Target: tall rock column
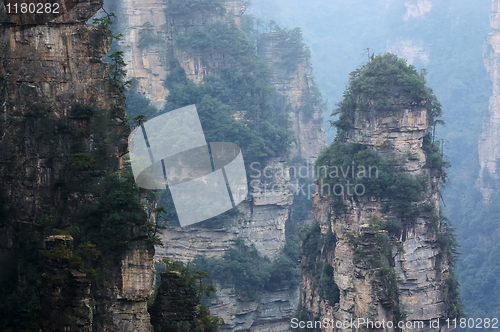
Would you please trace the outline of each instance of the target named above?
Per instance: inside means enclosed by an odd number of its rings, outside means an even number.
[[[416,86],[406,92],[391,80],[389,72],[390,63],[398,64],[404,71],[410,68],[391,54],[374,58],[373,66],[366,64],[352,74],[350,86],[340,107],[341,116],[338,122],[339,136],[319,159],[316,193],[314,199],[313,214],[319,230],[309,232],[303,244],[303,277],[302,312],[314,317],[332,319],[337,322],[392,322],[384,326],[384,330],[427,330],[432,322],[440,320],[439,330],[452,330],[443,322],[448,318],[454,318],[451,308],[459,304],[447,287],[452,277],[449,263],[452,258],[440,242],[446,231],[439,212],[439,186],[442,170],[431,165],[427,160],[440,151],[436,148],[431,149],[431,135],[426,134],[433,119],[429,112],[437,111],[424,100],[413,99]],[[372,330],[378,328],[368,324],[354,327],[363,330]],[[370,84],[379,84],[379,96],[369,88]],[[331,327],[324,327],[321,331],[333,331]],[[336,330],[351,330],[346,325]],[[422,89],[425,81],[420,75]],[[420,76],[414,71],[415,79]]]
[[[301,39],[299,30],[285,31],[280,29],[275,31],[261,35],[258,42],[258,53],[271,70],[273,74],[270,80],[270,84],[283,99],[284,107],[289,107],[288,112],[292,121],[292,125],[296,140],[291,152],[291,159],[301,159],[312,164],[326,145],[326,138],[325,131],[322,121],[321,97],[314,82],[309,61],[305,53],[306,51]]]
[[[89,227],[76,222],[82,215],[84,206],[98,206],[101,197],[87,186],[102,184],[105,175],[118,173],[121,158],[127,151],[126,141],[130,128],[125,121],[124,96],[118,84],[109,77],[110,65],[102,62],[103,56],[110,51],[112,36],[109,29],[85,24],[102,6],[102,1],[78,1],[72,9],[47,24],[40,24],[21,28],[8,24],[3,3],[0,12],[4,23],[0,28],[0,191],[3,214],[0,224],[0,273],[3,285],[12,285],[5,291],[24,293],[36,298],[43,278],[51,278],[49,273],[42,277],[44,259],[48,268],[54,269],[53,262],[70,260],[70,265],[60,265],[61,270],[52,273],[68,282],[64,292],[49,294],[51,301],[33,298],[33,308],[41,306],[40,328],[49,331],[151,331],[146,301],[149,297],[153,279],[152,268],[153,248],[142,241],[136,241],[122,254],[114,253],[101,254],[96,276],[78,270],[82,266],[72,254],[70,246],[52,249],[46,243],[53,243],[53,237],[44,238],[52,232],[78,232],[78,227]],[[52,303],[64,303],[63,311],[50,307]],[[105,220],[100,220],[92,229],[98,229]],[[88,287],[93,277],[92,294]],[[117,214],[128,222],[129,216]],[[82,240],[93,242],[94,238]]]
[[[479,181],[480,189],[484,199],[488,200],[493,191],[498,187],[500,176],[499,168],[500,150],[500,1],[496,0],[492,0],[492,11],[490,21],[492,31],[489,35],[485,44],[484,59],[486,68],[490,75],[493,85],[492,95],[490,99],[489,114],[483,119],[483,127],[478,146],[480,168]]]

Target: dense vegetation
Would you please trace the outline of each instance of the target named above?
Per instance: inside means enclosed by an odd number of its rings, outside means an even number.
[[[19,222],[9,225],[8,221],[15,218],[6,211],[5,227],[12,227],[17,254],[15,266],[9,266],[0,276],[0,297],[4,300],[0,309],[0,331],[25,331],[77,329],[77,316],[85,314],[86,308],[81,308],[88,299],[86,288],[91,287],[91,299],[99,303],[109,301],[109,297],[103,299],[103,289],[108,289],[114,277],[113,267],[122,259],[126,249],[150,246],[158,242],[156,225],[148,219],[142,199],[149,195],[136,187],[130,175],[117,174],[119,164],[116,152],[123,149],[122,140],[126,133],[126,128],[118,126],[116,120],[124,117],[121,94],[128,83],[122,81],[126,73],[122,54],[115,52],[110,57],[110,79],[101,87],[114,96],[110,101],[118,103],[111,109],[101,109],[94,106],[94,96],[84,103],[74,103],[70,105],[59,105],[55,100],[38,98],[35,87],[25,83],[20,86],[20,92],[26,102],[23,114],[19,114],[16,121],[9,119],[7,125],[21,128],[15,132],[32,139],[32,146],[44,168],[53,171],[45,184],[37,181],[40,165],[23,164],[26,169],[33,168],[26,180],[39,190],[37,213],[34,220]],[[99,31],[108,38],[111,34],[109,27],[114,16],[109,15],[95,21]],[[102,306],[96,306],[91,302],[95,324],[100,324],[104,318]],[[14,165],[22,156],[11,157],[11,146],[4,144],[8,165]],[[55,110],[64,106],[64,117]],[[28,149],[17,152],[30,154]],[[91,62],[101,62],[91,58]]]
[[[321,193],[326,195],[331,194],[335,214],[339,216],[345,213],[344,194],[340,195],[342,189],[345,194],[347,187],[351,187],[351,199],[359,199],[363,196],[381,198],[385,200],[385,211],[390,213],[402,223],[407,224],[412,222],[423,213],[430,214],[434,211],[431,205],[415,204],[423,199],[429,190],[429,181],[427,177],[423,176],[414,177],[400,172],[393,162],[386,159],[366,145],[354,143],[345,143],[337,138],[321,155],[316,162]],[[353,177],[349,167],[354,167],[355,171]],[[359,196],[355,194],[355,190],[363,195]]]
[[[0,317],[1,329],[7,331],[20,331],[38,329],[48,322],[55,328],[75,324],[71,303],[79,294],[70,271],[79,271],[97,288],[102,287],[110,272],[102,267],[114,260],[119,260],[132,243],[154,243],[157,239],[153,231],[155,225],[149,222],[139,197],[146,194],[138,189],[129,175],[114,175],[118,165],[117,157],[109,157],[109,145],[116,146],[121,138],[114,130],[113,119],[121,114],[121,109],[103,110],[88,104],[73,103],[68,111],[68,117],[59,118],[54,115],[52,102],[48,100],[29,102],[27,116],[23,120],[25,128],[35,137],[38,149],[49,151],[47,164],[58,170],[56,179],[48,189],[47,195],[41,198],[45,213],[32,222],[27,222],[19,226],[19,271],[14,267],[9,273],[21,273],[25,281],[20,284],[15,278],[2,280],[1,296],[10,300],[2,304],[2,312],[9,313]],[[45,238],[52,235],[62,236],[54,246],[43,250]],[[75,194],[99,199],[86,199],[76,204],[74,200]],[[55,298],[52,292],[59,287],[64,296]],[[65,141],[61,149],[53,148],[55,142]],[[90,150],[87,143],[91,136],[96,141]]]
[[[329,227],[327,234],[321,234],[321,229],[318,223],[314,223],[309,226],[304,226],[300,233],[302,239],[301,260],[301,265],[303,274],[313,276],[312,290],[330,305],[332,306],[340,301],[340,291],[334,280],[334,270],[331,263],[325,262],[325,255],[327,252],[331,253],[335,250],[336,242],[336,238]]]
[[[203,296],[209,296],[217,290],[212,286],[204,283],[203,279],[208,278],[208,273],[190,269],[181,263],[164,258],[160,262],[159,281],[158,279],[154,297],[152,303],[148,309],[155,332],[216,332],[220,331],[220,325],[225,324],[221,318],[211,315],[207,307],[201,303]]]
[[[500,282],[498,276],[500,272],[500,267],[498,257],[500,257],[500,244],[497,238],[500,216],[500,192],[497,188],[488,202],[484,202],[479,193],[473,191],[467,192],[465,197],[455,197],[461,205],[464,214],[459,222],[455,224],[459,240],[461,253],[460,258],[457,262],[456,276],[460,283],[460,297],[464,302],[467,318],[490,317],[500,317],[500,305],[498,301],[500,294]],[[446,202],[450,204],[450,196]],[[455,210],[454,215],[459,214]],[[453,279],[450,284],[453,285]]]
[[[412,57],[413,63],[419,69],[424,67],[428,69],[427,82],[434,90],[445,110],[443,117],[447,124],[435,136],[444,139],[444,150],[453,166],[448,172],[447,187],[441,191],[446,206],[442,209],[453,222],[460,245],[461,257],[457,264],[456,273],[461,285],[461,295],[468,317],[496,317],[500,315],[498,274],[500,249],[496,236],[498,232],[498,194],[494,195],[491,202],[484,202],[477,187],[477,176],[479,172],[478,153],[478,143],[481,125],[488,108],[492,90],[490,77],[486,70],[484,61],[485,39],[491,31],[490,21],[491,3],[472,0],[457,0],[452,2],[440,0],[432,1],[432,7],[420,16],[409,16],[409,2],[377,0],[370,1],[358,0],[329,2],[312,0],[309,6],[304,6],[302,0],[252,0],[252,6],[246,11],[266,20],[274,19],[284,26],[301,26],[305,40],[314,53],[313,63],[321,90],[331,103],[341,99],[350,69],[355,67],[361,59],[367,59],[368,46],[370,54],[389,50]],[[336,131],[329,130],[329,141],[333,140]],[[418,53],[405,52],[411,48]]]
[[[413,65],[408,65],[404,59],[399,59],[396,55],[388,53],[383,55],[372,56],[371,60],[351,73],[349,83],[342,100],[332,115],[339,115],[339,119],[333,122],[341,135],[354,126],[354,115],[355,111],[364,112],[392,112],[398,109],[396,103],[404,103],[410,105],[424,105],[427,110],[429,124],[435,125],[438,117],[442,116],[441,105],[437,100],[431,89],[426,86],[425,71],[419,74]]]
[[[209,142],[225,141],[234,142],[241,147],[247,164],[257,160],[263,162],[263,158],[285,155],[292,140],[292,136],[289,130],[289,121],[283,109],[279,109],[274,91],[268,87],[267,81],[270,77],[270,71],[255,53],[255,48],[251,43],[247,35],[232,22],[217,22],[191,27],[185,31],[174,34],[175,46],[193,55],[203,54],[204,57],[213,58],[223,55],[223,62],[214,67],[212,75],[205,76],[201,85],[187,79],[184,70],[176,59],[171,59],[168,65],[170,71],[165,84],[169,91],[166,107],[161,111],[156,113],[151,109],[144,110],[144,101],[130,93],[127,107],[130,118],[143,113],[149,119],[168,111],[192,104],[196,104],[204,132]],[[184,13],[181,9],[187,6],[191,8],[196,2],[174,2],[180,10],[169,11],[168,15],[175,17]],[[200,1],[208,6],[216,1]],[[242,117],[238,121],[235,117]]]
[[[397,110],[397,104],[422,105],[428,110],[430,127],[435,131],[435,125],[443,122],[436,117],[441,115],[440,105],[430,89],[426,87],[424,75],[417,73],[414,67],[407,65],[405,61],[391,54],[380,56],[372,56],[371,61],[353,72],[343,99],[334,113],[340,115],[339,120],[332,123],[338,128],[338,135],[333,142],[316,161],[316,169],[320,187],[320,194],[331,197],[333,210],[337,218],[348,212],[344,205],[346,201],[358,201],[368,197],[381,199],[384,203],[382,211],[384,218],[374,215],[370,221],[373,230],[359,234],[347,234],[354,249],[354,262],[377,271],[378,278],[373,281],[377,296],[384,304],[393,308],[395,319],[400,320],[404,319],[405,313],[399,302],[399,294],[391,249],[395,244],[391,237],[405,239],[407,228],[412,226],[418,217],[424,217],[430,221],[426,224],[430,231],[435,232],[440,251],[438,265],[445,261],[453,268],[456,256],[457,243],[453,234],[453,230],[446,218],[436,213],[434,206],[423,201],[428,198],[432,190],[440,189],[429,186],[432,179],[440,183],[446,177],[445,168],[449,166],[433,137],[433,132],[427,133],[423,140],[423,149],[426,155],[425,167],[429,169],[430,175],[413,176],[401,171],[401,164],[414,157],[410,154],[397,154],[391,151],[391,143],[387,141],[376,151],[367,145],[345,142],[354,124],[354,116],[361,116],[365,112],[392,112]],[[463,315],[462,307],[458,295],[458,283],[452,271],[443,286],[447,314],[451,317],[459,317]],[[344,191],[352,185],[351,193]],[[362,188],[359,192],[355,189],[358,185]],[[304,242],[305,249],[310,244]],[[379,233],[384,229],[388,233]],[[307,266],[309,270],[315,267]]]
[[[271,157],[286,156],[293,138],[290,129],[290,122],[286,113],[286,106],[268,85],[271,73],[255,52],[255,48],[248,36],[231,20],[212,23],[181,29],[173,35],[175,46],[193,56],[204,55],[212,69],[210,75],[205,75],[202,84],[197,84],[188,79],[184,70],[176,59],[171,58],[168,64],[169,72],[165,84],[169,92],[165,108],[157,112],[149,105],[149,101],[132,91],[128,93],[127,104],[127,111],[130,119],[142,114],[151,119],[163,113],[195,103],[207,142],[232,142],[240,146],[247,168],[253,161],[263,164]],[[203,6],[208,7],[203,12],[207,15],[207,10],[218,15],[225,15],[219,10],[220,2],[209,0],[207,1],[174,1],[170,4],[168,14],[173,20],[174,24],[182,25],[188,12],[193,16]],[[162,195],[160,203],[165,206],[171,223],[176,223],[176,213],[168,188]],[[213,59],[224,58],[215,64]],[[228,213],[235,215],[235,211]]]
[[[296,286],[297,272],[295,268],[298,256],[296,252],[295,253],[288,247],[285,248],[285,254],[281,254],[272,261],[267,257],[260,254],[253,245],[247,246],[242,239],[236,239],[234,248],[227,250],[221,259],[196,256],[190,266],[196,269],[206,271],[211,275],[210,279],[224,287],[234,287],[240,299],[245,301],[258,299],[263,291],[270,291],[280,289],[289,289]]]

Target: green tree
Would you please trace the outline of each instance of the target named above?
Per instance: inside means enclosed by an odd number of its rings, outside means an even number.
[[[110,77],[121,87],[127,87],[131,85],[133,81],[127,80],[129,81],[123,81],[127,74],[127,70],[125,68],[127,65],[123,58],[124,51],[117,51],[113,53],[109,56],[111,63],[111,68]]]
[[[218,332],[224,321],[220,318],[211,314],[207,307],[201,304],[202,296],[209,296],[216,291],[215,287],[203,283],[203,279],[208,278],[208,273],[196,270],[192,270],[180,262],[171,260],[165,257],[159,262],[162,270],[159,274],[160,278],[156,296],[149,310],[151,317],[151,321],[156,331],[187,332]]]

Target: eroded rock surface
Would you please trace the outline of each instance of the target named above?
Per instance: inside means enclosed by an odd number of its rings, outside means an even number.
[[[37,230],[35,225],[45,218],[70,218],[65,213],[75,213],[84,203],[95,202],[98,198],[87,192],[60,188],[64,172],[71,160],[73,148],[65,137],[61,128],[67,128],[67,135],[90,128],[90,118],[71,118],[73,103],[93,105],[99,112],[104,121],[101,129],[107,134],[105,155],[115,162],[107,171],[119,172],[119,159],[126,151],[126,138],[130,130],[124,119],[123,95],[108,76],[110,72],[109,64],[102,63],[101,59],[110,49],[112,35],[107,29],[85,24],[101,7],[103,1],[82,1],[72,11],[60,16],[53,22],[23,29],[16,29],[3,24],[0,28],[0,50],[2,57],[0,64],[0,180],[0,192],[8,211],[8,218],[0,223],[2,237],[0,270],[17,273],[16,269],[10,270],[8,263],[17,254],[19,237],[25,232]],[[47,330],[56,331],[68,330],[83,331],[132,331],[147,332],[151,331],[146,304],[152,285],[153,248],[138,244],[117,259],[103,256],[105,263],[99,272],[95,292],[90,296],[90,282],[81,271],[72,270],[69,278],[82,285],[68,290],[83,293],[75,295],[74,308],[65,308],[65,313],[75,318],[73,326],[60,322],[62,313],[53,308],[52,317],[43,323]],[[91,136],[82,140],[82,151],[92,152],[98,143]],[[44,123],[36,119],[54,118],[55,127],[39,128]],[[29,230],[19,226],[21,221],[34,229]],[[47,250],[40,238],[38,250]],[[84,171],[74,176],[85,176]]]
[[[490,99],[489,113],[483,120],[483,127],[478,146],[480,169],[479,181],[480,189],[484,199],[488,200],[493,191],[500,176],[498,169],[498,162],[500,158],[500,86],[499,82],[500,72],[500,1],[492,0],[492,13],[490,19],[490,23],[492,31],[489,35],[485,44],[484,59],[486,68],[491,78],[493,85],[492,95]]]
[[[313,218],[320,224],[322,233],[326,234],[330,226],[337,239],[336,246],[333,250],[323,253],[328,263],[332,265],[335,272],[335,281],[340,291],[340,302],[332,306],[319,296],[313,286],[313,277],[307,274],[303,275],[302,305],[316,316],[342,322],[362,318],[380,322],[396,320],[392,310],[393,304],[384,294],[385,290],[379,279],[378,269],[371,266],[368,259],[358,258],[349,235],[358,234],[361,240],[356,250],[369,254],[377,245],[377,234],[384,231],[375,229],[370,225],[374,217],[384,218],[383,200],[364,196],[345,200],[347,211],[336,217],[331,202],[331,197],[321,194],[318,187],[313,202]],[[406,313],[405,321],[422,321],[425,325],[422,331],[429,327],[430,321],[440,318],[442,322],[447,316],[443,297],[442,286],[449,272],[448,263],[440,261],[440,248],[436,240],[436,233],[428,228],[432,222],[428,216],[420,215],[414,224],[405,226],[392,249],[400,304]],[[428,126],[427,112],[421,105],[399,101],[395,101],[398,110],[392,113],[376,112],[356,113],[353,128],[347,132],[345,142],[367,145],[389,158],[408,174],[428,176],[433,185],[427,196],[416,204],[431,204],[439,212],[439,188],[435,184],[437,180],[430,176],[429,170],[425,168],[426,156],[422,148],[422,141]],[[440,325],[439,330],[449,330],[446,326]],[[371,330],[361,326],[360,330]],[[334,331],[326,327],[323,331]]]

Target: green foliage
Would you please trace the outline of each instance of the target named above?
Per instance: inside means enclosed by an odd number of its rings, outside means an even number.
[[[208,141],[228,141],[239,145],[244,153],[246,165],[256,161],[260,161],[264,158],[283,155],[288,149],[291,142],[291,134],[288,129],[289,124],[285,114],[276,114],[271,105],[270,92],[263,82],[256,82],[253,76],[256,74],[240,75],[235,71],[229,70],[219,77],[205,77],[204,84],[196,85],[191,80],[182,85],[174,83],[171,87],[166,110],[171,110],[192,104],[196,104],[202,125]],[[234,118],[232,109],[246,109],[244,116],[247,121],[239,121]],[[167,79],[169,85],[171,80]]]
[[[127,115],[129,119],[142,115],[146,114],[151,115],[155,114],[157,112],[156,108],[151,105],[151,101],[138,93],[131,91],[127,91],[126,94],[127,97],[126,102]]]
[[[73,155],[73,160],[71,163],[71,165],[78,167],[84,168],[86,169],[90,168],[91,164],[92,164],[93,160],[90,155],[91,154],[85,153],[77,153]]]
[[[95,262],[99,257],[101,253],[96,249],[96,245],[88,242],[79,245],[77,249],[70,258],[70,267],[86,273],[87,277],[91,280],[95,280],[97,276],[96,269],[93,267]]]
[[[122,92],[133,83],[130,81],[123,81],[126,76],[127,72],[125,68],[127,65],[123,58],[123,51],[115,51],[107,57],[111,60],[110,72],[109,77],[114,81],[120,92]],[[114,20],[117,18],[114,12],[109,13],[103,9],[105,16],[98,18],[93,18],[93,23],[99,27],[108,30],[110,34],[112,32],[111,25],[115,24]],[[121,40],[124,34],[118,33],[119,34],[113,35],[113,39],[117,40]],[[100,59],[91,59],[92,62],[98,61]]]
[[[500,296],[500,266],[498,257],[500,257],[500,243],[498,239],[500,212],[500,190],[496,189],[492,194],[489,201],[485,202],[479,192],[471,191],[469,187],[462,183],[463,195],[455,197],[459,206],[454,205],[454,209],[449,208],[449,212],[453,214],[458,222],[454,223],[456,230],[461,253],[460,258],[456,262],[456,274],[460,283],[460,297],[464,305],[467,318],[488,317],[500,317],[500,304],[498,300]],[[452,305],[457,302],[450,301]],[[471,331],[476,329],[468,329]]]
[[[116,16],[114,12],[109,13],[105,12],[105,16],[98,18],[94,18],[93,20],[93,24],[99,26],[97,27],[102,28],[112,31],[111,26],[114,22],[113,20],[116,19]]]
[[[84,204],[75,216],[78,223],[86,228],[82,232],[82,241],[88,240],[96,244],[98,249],[105,254],[113,252],[116,258],[121,259],[119,254],[128,249],[128,244],[134,240],[149,239],[148,229],[144,229],[147,219],[143,204],[139,201],[138,197],[142,191],[134,183],[132,175],[127,175],[123,178],[120,178],[116,175],[109,175],[92,191],[101,198],[98,202],[91,202]]]
[[[220,325],[224,324],[223,320],[216,316],[212,316],[207,307],[201,304],[201,300],[203,296],[208,296],[217,290],[214,287],[203,283],[203,279],[208,278],[208,273],[190,269],[179,262],[164,258],[160,263],[162,272],[159,273],[160,277],[159,284],[157,288],[157,294],[152,305],[148,310],[151,316],[151,320],[155,331],[190,332],[216,332],[220,330]]]
[[[428,112],[429,124],[434,125],[441,114],[441,105],[437,100],[430,88],[426,87],[425,73],[419,74],[413,65],[408,65],[404,59],[400,59],[394,54],[389,53],[374,57],[370,62],[363,65],[351,73],[348,87],[344,93],[342,101],[337,106],[332,115],[340,115],[339,119],[331,123],[337,127],[342,135],[354,125],[354,115],[356,111],[365,112],[369,111],[382,112],[392,112],[397,110],[396,103],[402,102],[417,105],[423,105]]]
[[[71,109],[71,118],[76,118],[80,119],[91,118],[94,114],[95,111],[96,113],[96,108],[92,105],[87,105],[76,102],[72,104]]]
[[[196,14],[202,13],[206,15],[211,14],[219,13],[221,15],[225,13],[225,8],[224,3],[220,0],[174,0],[169,3],[167,11],[167,15],[175,19],[178,18],[187,18],[192,16]]]
[[[389,235],[395,235],[395,236],[399,235],[402,230],[402,226],[400,222],[396,219],[392,218],[388,218],[390,219],[386,222],[382,224],[382,229],[387,231]]]
[[[65,261],[67,261],[71,258],[72,252],[72,250],[68,248],[62,243],[57,243],[52,249],[48,250],[45,251],[45,257],[50,260],[58,263],[61,264]]]
[[[332,306],[340,301],[340,291],[334,279],[334,270],[331,264],[325,261],[326,253],[333,254],[336,244],[336,238],[330,228],[326,234],[321,234],[321,228],[317,222],[303,228],[300,232],[302,239],[302,272],[314,277],[313,282],[312,289],[323,299],[327,301]]]
[[[255,53],[253,45],[249,41],[248,37],[234,23],[216,22],[215,23],[207,24],[202,27],[198,26],[189,27],[187,31],[176,36],[176,45],[190,53],[197,53],[202,52],[208,55],[224,54],[225,58],[225,65],[234,66],[239,65],[242,72],[247,72],[256,66],[257,57]]]
[[[337,216],[346,212],[343,205],[344,195],[334,194],[342,192],[337,188],[343,188],[345,193],[348,187],[353,192],[358,184],[364,188],[363,196],[380,198],[386,201],[386,210],[403,222],[411,222],[422,213],[423,206],[416,204],[424,198],[429,189],[428,179],[425,175],[415,177],[402,173],[388,161],[366,145],[354,143],[343,143],[338,137],[316,160],[315,168],[318,172],[317,176],[320,182],[320,191],[326,195],[331,194],[334,210]],[[352,199],[359,199],[357,195],[351,194]]]
[[[306,43],[313,46],[315,67],[320,87],[330,101],[341,100],[350,69],[356,67],[360,60],[360,53],[369,45],[370,51],[386,49],[388,40],[406,40],[421,41],[430,56],[429,61],[415,57],[413,63],[418,68],[426,67],[430,73],[425,77],[446,110],[443,116],[448,125],[438,133],[448,140],[445,151],[454,167],[448,170],[449,183],[442,193],[446,206],[444,210],[455,226],[461,248],[461,258],[457,263],[456,272],[461,284],[461,295],[469,317],[500,317],[500,289],[498,256],[500,258],[500,245],[497,239],[499,214],[493,211],[500,209],[500,197],[496,196],[490,203],[485,203],[477,189],[477,175],[479,171],[477,147],[484,113],[488,108],[492,89],[490,76],[485,69],[484,54],[493,54],[490,46],[484,47],[484,39],[491,31],[490,21],[491,3],[471,0],[456,0],[451,7],[449,2],[433,2],[432,10],[419,18],[408,18],[405,2],[361,1],[318,2],[318,6],[304,6],[301,0],[278,1],[252,0],[252,7],[266,6],[266,14],[286,26],[302,26]],[[329,142],[336,133],[331,128]]]
[[[120,88],[124,88],[131,85],[133,83],[130,81],[123,81],[126,76],[127,72],[125,68],[127,65],[123,58],[123,51],[116,51],[110,55],[109,58],[111,61],[111,69],[110,76]]]
[[[255,48],[244,33],[233,23],[218,22],[190,28],[184,33],[174,36],[177,46],[194,54],[223,55],[223,63],[218,65],[216,76],[206,75],[202,84],[197,85],[187,79],[184,71],[176,60],[169,62],[170,72],[166,80],[166,86],[170,92],[164,112],[192,104],[196,104],[203,128],[208,141],[229,141],[238,144],[242,149],[247,164],[269,157],[285,155],[292,140],[292,135],[289,129],[290,123],[286,114],[275,107],[274,92],[267,84],[270,74],[269,70],[255,53]],[[237,121],[234,117],[241,117]]]
[[[445,160],[443,154],[441,153],[439,141],[432,141],[432,136],[429,131],[423,138],[422,148],[426,155],[426,162],[425,167],[431,169],[434,173],[435,176],[441,179],[444,184],[447,177],[446,168],[448,168],[452,165],[447,161]]]
[[[398,58],[395,54],[387,53],[388,54],[375,56],[369,63],[362,66],[352,73],[349,85],[350,92],[359,97],[365,102],[372,101],[376,103],[379,101],[384,102],[395,94],[407,98],[411,101],[416,103],[420,103],[426,99],[427,93],[425,86],[426,81],[423,75],[419,74],[414,66],[407,64],[405,60]]]
[[[447,317],[454,318],[458,318],[462,317],[466,314],[463,309],[463,305],[460,299],[459,287],[459,283],[457,278],[454,272],[451,270],[449,275],[446,279],[442,287],[442,290],[444,294],[444,300],[445,310]]]
[[[145,233],[147,238],[146,241],[152,246],[162,246],[164,245],[160,238],[158,234],[159,230],[166,229],[166,228],[163,224],[169,221],[169,219],[163,216],[168,214],[164,206],[157,206],[153,211],[155,215],[155,221],[147,220],[145,224],[141,228],[143,234]]]
[[[228,250],[221,259],[209,258],[202,256],[196,256],[191,264],[195,269],[206,271],[211,275],[211,279],[220,283],[225,287],[234,286],[236,291],[242,300],[257,300],[263,291],[291,288],[295,286],[297,273],[294,262],[288,257],[284,255],[280,255],[273,261],[266,257],[260,255],[253,245],[249,246],[245,245],[243,239],[236,239],[234,248]]]
[[[458,243],[455,237],[454,232],[454,228],[449,220],[445,216],[441,216],[438,229],[436,236],[436,240],[441,250],[438,257],[440,262],[444,257],[451,266],[454,266],[457,259],[458,253],[457,249],[458,247]]]
[[[139,48],[146,48],[152,45],[155,45],[165,40],[159,36],[154,34],[154,32],[151,28],[152,26],[150,22],[149,21],[144,24],[141,27],[139,34],[140,37],[138,42],[136,46]]]

